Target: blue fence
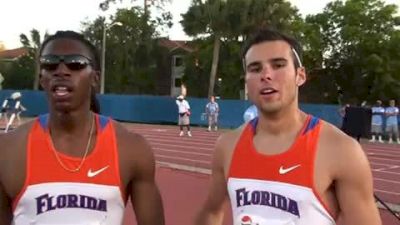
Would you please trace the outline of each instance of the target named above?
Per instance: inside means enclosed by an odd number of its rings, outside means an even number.
[[[117,120],[142,123],[177,123],[177,107],[174,98],[166,96],[152,96],[130,95],[111,95],[99,95],[98,97],[101,107],[101,113]],[[243,112],[250,106],[250,102],[241,100],[219,100],[220,111],[219,126],[226,128],[234,128],[240,126],[243,122]],[[22,95],[22,104],[29,110],[23,113],[26,116],[34,116],[48,112],[48,106],[44,92],[38,91],[21,91]],[[336,125],[340,127],[341,119],[338,113],[338,106],[332,105],[300,104],[301,109],[308,113],[312,114]],[[208,122],[202,118],[208,99],[202,98],[188,98],[192,110],[191,123],[195,125],[203,126]],[[0,92],[0,99],[4,99],[10,96],[13,90],[4,90]]]

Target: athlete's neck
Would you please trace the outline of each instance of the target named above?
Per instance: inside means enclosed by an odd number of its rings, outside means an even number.
[[[295,132],[299,132],[303,126],[308,116],[298,108],[296,107],[294,108],[288,108],[287,110],[283,110],[277,113],[271,114],[264,113],[260,113],[258,122],[257,127],[257,133],[262,133],[276,136],[285,135],[289,133]]]
[[[49,118],[49,122],[48,126],[51,131],[60,131],[68,133],[83,132],[89,129],[90,129],[94,114],[89,110],[84,110],[68,112],[54,111],[50,111]]]

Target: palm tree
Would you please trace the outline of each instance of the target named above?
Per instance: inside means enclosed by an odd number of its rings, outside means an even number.
[[[219,55],[221,44],[221,39],[239,40],[239,37],[245,37],[250,33],[260,27],[272,26],[284,30],[288,30],[293,27],[293,22],[302,21],[296,10],[288,1],[282,0],[193,0],[192,4],[186,13],[182,15],[183,19],[181,23],[186,34],[196,37],[200,35],[208,35],[214,39],[213,58],[211,69],[208,96],[213,95],[219,59]]]
[[[33,28],[30,32],[30,41],[26,34],[20,34],[20,41],[24,48],[28,49],[28,57],[32,59],[33,63],[38,56],[38,52],[42,41],[39,31]],[[36,65],[35,74],[35,75],[33,87],[34,91],[39,89],[39,72],[37,67]],[[46,32],[45,37],[45,39],[48,35]]]
[[[214,89],[216,76],[218,67],[220,47],[221,45],[221,38],[226,36],[229,31],[229,21],[226,20],[228,14],[225,0],[205,0],[205,2],[198,0],[193,0],[192,4],[186,13],[182,15],[183,19],[181,22],[183,26],[184,32],[190,36],[196,36],[204,34],[208,34],[214,39],[213,56],[212,64],[210,74],[208,94],[209,97],[214,95]]]

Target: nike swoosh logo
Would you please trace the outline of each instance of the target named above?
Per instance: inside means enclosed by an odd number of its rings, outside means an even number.
[[[285,174],[291,171],[296,169],[297,168],[301,166],[301,164],[299,164],[288,168],[284,168],[282,165],[279,169],[279,174]]]
[[[92,177],[96,176],[106,170],[109,166],[109,165],[106,166],[98,170],[94,171],[93,172],[90,168],[87,174],[88,177]]]

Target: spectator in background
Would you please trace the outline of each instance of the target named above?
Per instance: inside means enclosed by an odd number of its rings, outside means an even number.
[[[346,109],[351,106],[350,105],[349,103],[346,104],[344,104],[339,110],[339,114],[342,118],[341,130],[345,132],[345,129],[344,124],[346,123],[345,119],[346,121]]]
[[[397,140],[397,143],[400,144],[400,141],[398,127],[398,123],[399,107],[398,109],[395,105],[395,100],[390,100],[389,103],[389,108],[388,106],[385,110],[386,120],[386,132],[389,138],[389,143],[393,143],[393,139]]]
[[[10,120],[8,120],[5,131],[6,133],[10,129],[13,124],[14,120],[17,119],[17,125],[18,127],[21,123],[21,121],[20,114],[24,111],[26,111],[26,108],[22,105],[21,100],[22,95],[21,92],[15,92],[11,94],[10,99],[10,107],[7,113],[11,115],[10,118]]]
[[[186,127],[187,129],[187,134],[190,138],[192,135],[190,129],[190,117],[189,119],[190,113],[190,106],[188,102],[188,101],[185,100],[183,95],[181,95],[177,97],[176,103],[178,107],[178,114],[179,112],[178,120],[178,124],[180,128],[180,132],[179,136],[183,136],[184,134],[183,127]]]
[[[215,96],[211,96],[210,98],[210,102],[207,103],[205,109],[206,114],[208,119],[208,131],[209,131],[213,130],[212,129],[213,126],[215,131],[219,130],[218,129],[218,127],[217,123],[218,123],[219,107],[218,103],[215,100]]]
[[[257,108],[254,104],[249,107],[248,107],[244,113],[243,118],[245,123],[246,123],[252,120],[258,116],[258,113]]]
[[[385,109],[386,108],[382,107],[382,102],[381,100],[377,100],[375,105],[371,108],[372,112],[371,127],[371,131],[372,137],[370,140],[370,142],[375,142],[377,137],[379,142],[382,143],[383,143],[382,137],[383,129],[383,117],[385,113]]]
[[[2,74],[0,72],[0,90],[4,89],[2,88],[2,84],[4,80],[4,78]]]

